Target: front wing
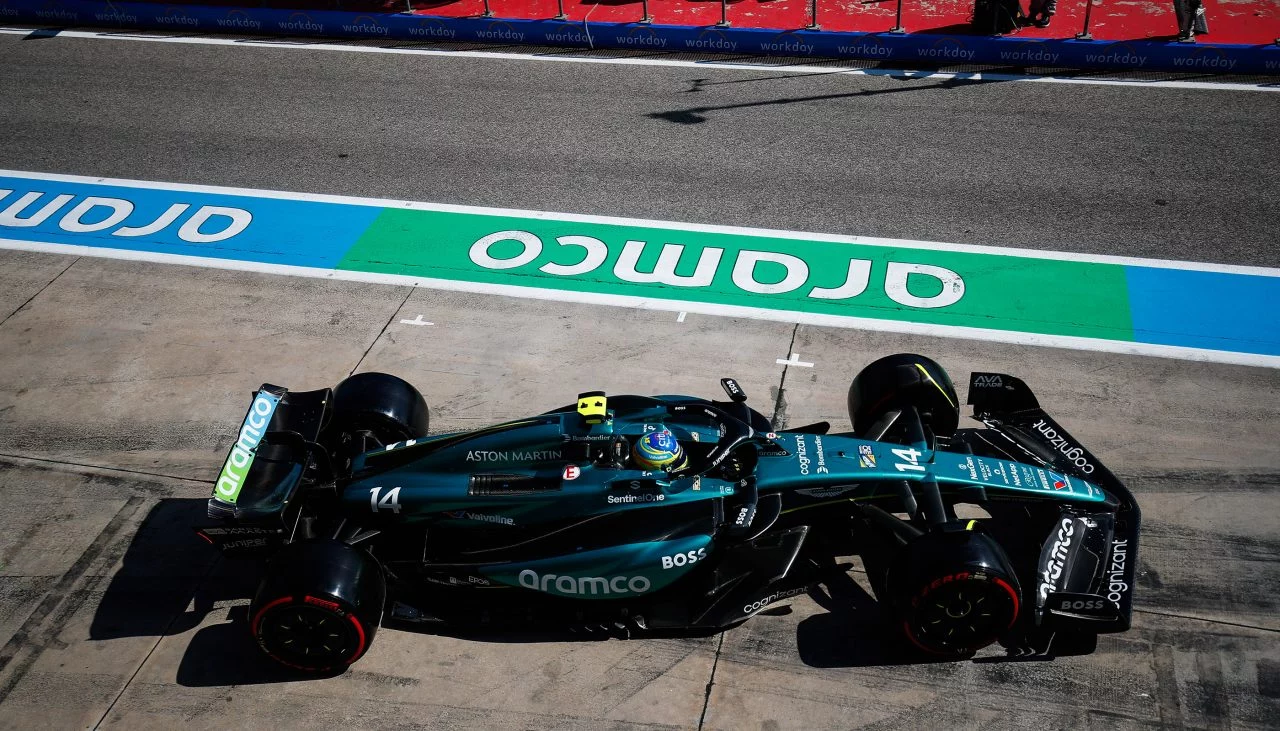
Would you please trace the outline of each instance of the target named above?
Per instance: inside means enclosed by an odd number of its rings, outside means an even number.
[[[1091,453],[1040,407],[1033,393],[1020,379],[1004,374],[974,372],[971,377],[968,403],[974,406],[974,416],[1006,441],[998,447],[1007,451],[1013,460],[1037,464],[1074,475],[1104,488],[1114,499],[1107,510],[1094,511],[1064,506],[1040,553],[1034,590],[1037,624],[1053,629],[1076,629],[1097,633],[1120,632],[1129,629],[1136,574],[1140,510],[1131,492]]]

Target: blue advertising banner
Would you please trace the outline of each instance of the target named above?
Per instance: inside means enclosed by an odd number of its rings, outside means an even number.
[[[589,31],[583,24],[552,20],[512,20],[488,18],[455,18],[406,14],[221,7],[93,0],[0,0],[0,20],[72,26],[97,26],[353,38],[472,41],[493,43],[608,48],[646,48],[674,51],[716,51],[770,55],[857,58],[906,63],[923,62],[1177,71],[1201,71],[1240,74],[1280,74],[1280,45],[1192,44],[1156,41],[1086,41],[1071,39],[1019,39],[1002,37],[721,28],[592,22]]]

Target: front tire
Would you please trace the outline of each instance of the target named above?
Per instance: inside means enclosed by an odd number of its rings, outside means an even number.
[[[281,550],[271,561],[250,607],[250,630],[260,649],[272,660],[286,667],[310,673],[340,671],[358,660],[370,647],[380,622],[385,601],[385,582],[379,565],[368,554],[335,540],[294,542]]]
[[[864,435],[889,411],[914,406],[919,413],[922,423],[938,435],[950,437],[959,425],[959,401],[949,375],[938,363],[924,356],[905,353],[884,357],[865,367],[852,381],[848,395],[848,411],[856,434]]]
[[[994,540],[981,532],[952,528],[924,534],[905,545],[889,571],[888,584],[900,625],[908,640],[919,649],[936,656],[965,657],[993,643],[1010,630],[1017,621],[1022,602],[1019,584],[1004,552]]]

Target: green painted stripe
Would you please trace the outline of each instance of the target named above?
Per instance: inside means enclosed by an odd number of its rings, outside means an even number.
[[[870,329],[1280,367],[1280,270],[1272,269],[1017,250],[577,215],[86,177],[0,170],[0,248],[99,256],[373,282],[411,282],[450,289]],[[861,287],[842,287],[852,272]]]
[[[386,209],[341,260],[339,269],[454,280],[888,320],[1125,341],[1134,340],[1124,267],[1116,264],[846,243],[664,228],[437,211]],[[673,274],[684,278],[703,273],[706,281],[693,286],[633,281],[630,272],[651,273],[664,252],[673,260],[677,253],[674,245],[684,246]],[[548,265],[572,266],[582,262],[588,248],[557,243],[557,237],[588,236],[600,242],[604,260],[588,272],[564,275],[542,270]],[[526,244],[514,239],[497,241],[484,250],[496,261],[537,253],[527,264],[495,270],[472,252],[473,244],[502,231],[524,232]],[[869,268],[865,292],[837,299],[814,297],[814,288],[838,288],[848,279],[851,260]],[[939,267],[958,276],[964,291],[953,277],[903,273],[910,264]],[[789,291],[772,293],[749,291],[752,281],[764,285],[782,283],[789,272],[794,276]],[[642,252],[632,267],[622,256],[628,246]],[[891,296],[892,284],[906,279],[906,295]],[[766,257],[752,269],[746,261]]]

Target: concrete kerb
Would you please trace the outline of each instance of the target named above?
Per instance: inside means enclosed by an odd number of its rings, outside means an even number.
[[[997,37],[754,29],[482,18],[456,18],[404,14],[217,7],[95,0],[0,0],[0,22],[117,27],[294,36],[452,41],[593,48],[642,48],[680,52],[697,51],[865,59],[907,63],[934,62],[1107,69],[1265,74],[1280,73],[1280,45],[1194,44],[1154,41],[1084,41],[1072,39],[1021,39]]]

